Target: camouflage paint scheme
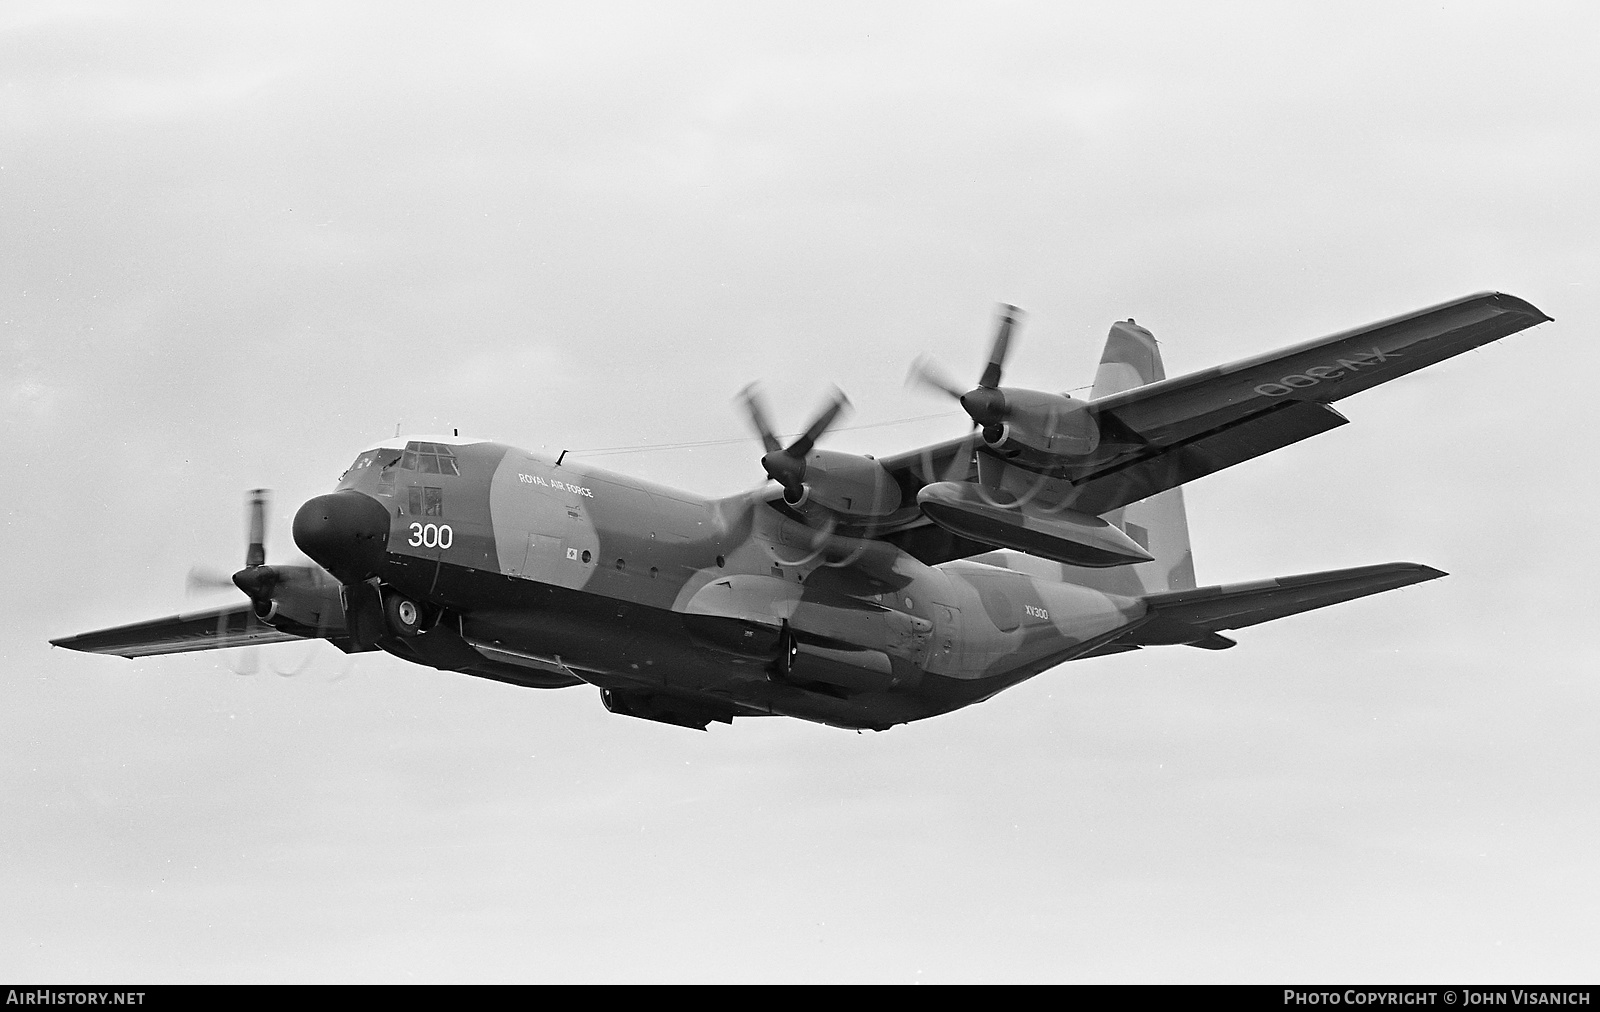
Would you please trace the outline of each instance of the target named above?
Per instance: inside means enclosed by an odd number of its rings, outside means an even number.
[[[332,493],[303,505],[294,529],[303,551],[335,575],[279,567],[254,605],[140,624],[56,641],[60,646],[132,656],[319,635],[350,651],[380,648],[418,663],[532,687],[594,684],[615,712],[695,727],[740,716],[780,714],[847,728],[883,729],[969,705],[1065,661],[1163,643],[1218,649],[1234,645],[1218,632],[1445,575],[1426,566],[1399,563],[1215,588],[1196,588],[1181,483],[1344,422],[1326,402],[1548,319],[1521,299],[1486,293],[1240,363],[1168,382],[1154,337],[1131,321],[1113,325],[1089,402],[1005,389],[1016,409],[1004,428],[877,461],[824,451],[811,453],[816,500],[791,505],[777,487],[714,500],[494,442],[427,435],[388,440],[363,451]],[[1089,568],[983,545],[929,523],[916,498],[940,480],[975,484],[1030,518],[1101,517],[1152,561]],[[1091,416],[1090,440],[1065,453],[1025,430],[1035,403]],[[383,551],[351,562],[345,508],[364,510]],[[843,493],[865,487],[869,503]]]
[[[377,496],[378,467],[353,471],[339,487],[394,501],[385,585],[461,616],[459,626],[442,626],[393,647],[429,662],[425,641],[438,634],[460,641],[502,665],[492,669],[471,658],[464,669],[531,685],[594,683],[618,693],[685,695],[699,707],[735,714],[785,714],[847,727],[884,727],[964,706],[1103,643],[1144,611],[1140,601],[965,560],[931,567],[903,552],[870,576],[831,562],[788,528],[796,526],[760,492],[711,501],[596,469],[555,461],[496,443],[464,442],[435,436],[424,440],[453,447],[462,475],[417,477],[440,482],[454,545],[443,550],[414,547],[403,495]],[[768,676],[784,621],[804,641],[793,681]],[[815,681],[803,671],[812,646],[845,655],[832,667],[822,663]],[[398,454],[406,440],[382,447]]]

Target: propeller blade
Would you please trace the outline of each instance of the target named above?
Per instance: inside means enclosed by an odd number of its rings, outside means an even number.
[[[259,656],[260,646],[252,645],[239,648],[236,653],[237,667],[230,663],[230,668],[237,674],[243,676],[252,676],[256,674],[259,668]]]
[[[308,639],[305,643],[305,650],[298,663],[286,670],[279,667],[269,655],[267,665],[273,673],[280,677],[289,678],[296,677],[309,669],[317,656],[318,648],[317,639]]]
[[[957,454],[952,456],[950,464],[946,472],[940,480],[946,481],[964,481],[968,479],[972,466],[972,462],[977,440],[976,422],[973,428],[961,445],[961,449]]]
[[[738,397],[743,403],[751,423],[762,442],[764,449],[769,453],[779,451],[782,447],[769,421],[757,383],[751,383],[741,390]]]
[[[837,528],[837,520],[829,514],[825,519],[821,528],[814,531],[811,540],[811,547],[814,552],[821,552],[827,547]]]
[[[264,542],[266,513],[270,495],[270,491],[266,489],[255,489],[249,493],[248,508],[249,541],[245,563],[246,568],[261,566],[265,563],[265,553]]]
[[[907,375],[906,384],[942,393],[958,401],[964,392],[948,376],[931,356],[924,354],[915,359]]]
[[[185,580],[186,593],[191,596],[213,590],[231,590],[236,589],[231,577],[218,571],[203,566],[193,566],[189,571]]]
[[[817,441],[850,406],[849,400],[839,388],[833,387],[831,401],[799,438],[784,451],[791,458],[802,459],[809,454]]]
[[[188,572],[185,582],[186,592],[191,596],[202,592],[234,588],[242,590],[253,599],[269,596],[278,576],[277,572],[265,568],[265,548],[264,544],[266,517],[270,500],[270,489],[253,489],[247,495],[247,549],[244,569],[230,576],[208,567],[194,565]]]
[[[1001,306],[1001,317],[991,351],[988,363],[978,383],[980,388],[993,389],[999,386],[1003,365],[1008,353],[1011,336],[1016,322],[1022,314],[1021,310],[1014,306],[1007,304]]]

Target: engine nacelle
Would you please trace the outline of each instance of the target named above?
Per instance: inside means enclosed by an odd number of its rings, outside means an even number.
[[[340,584],[323,571],[313,567],[286,565],[271,566],[258,565],[245,569],[234,575],[234,583],[252,598],[254,612],[259,619],[281,630],[302,635],[320,636],[345,630],[344,611],[340,596]]]
[[[887,516],[902,507],[902,495],[900,487],[878,461],[868,456],[825,450],[813,450],[805,459],[804,481],[805,493],[799,501],[790,505],[814,504],[841,516],[870,518]]]
[[[982,432],[985,443],[1002,457],[1040,459],[1063,456],[1088,456],[1098,448],[1100,440],[1099,426],[1087,402],[1062,394],[1006,388],[1000,392],[1004,399],[1004,421],[994,425],[985,425]]]

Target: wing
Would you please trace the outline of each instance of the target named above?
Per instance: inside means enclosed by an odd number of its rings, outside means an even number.
[[[1050,481],[1040,504],[1098,515],[1347,423],[1332,402],[1552,319],[1526,301],[1503,293],[1481,293],[1234,363],[1144,385],[1089,402],[1088,409],[1100,426],[1100,445],[1091,455],[1057,455],[1046,467],[1029,469]],[[939,480],[970,481],[976,472],[975,457],[988,451],[970,440],[958,439],[880,459],[911,503],[921,486]],[[976,544],[907,519],[884,536],[931,564],[980,552]]]
[[[1101,449],[1087,460],[1064,459],[1049,473],[1073,483],[1072,507],[1096,515],[1346,423],[1330,403],[1552,319],[1526,301],[1501,293],[1481,293],[1224,366],[1134,388],[1089,404],[1103,432]]]
[[[80,651],[116,655],[128,658],[301,640],[305,637],[281,631],[257,619],[249,603],[114,627],[50,641],[52,645]]]

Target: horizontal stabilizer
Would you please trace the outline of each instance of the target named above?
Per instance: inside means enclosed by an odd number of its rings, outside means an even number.
[[[1416,563],[1391,563],[1227,585],[1153,594],[1144,597],[1151,617],[1117,642],[1129,646],[1189,644],[1215,650],[1233,644],[1218,634],[1221,630],[1236,629],[1446,576],[1444,572]]]
[[[52,645],[80,651],[116,655],[128,658],[301,640],[302,637],[281,631],[259,620],[253,612],[251,604],[237,605],[131,624],[51,641]]]

